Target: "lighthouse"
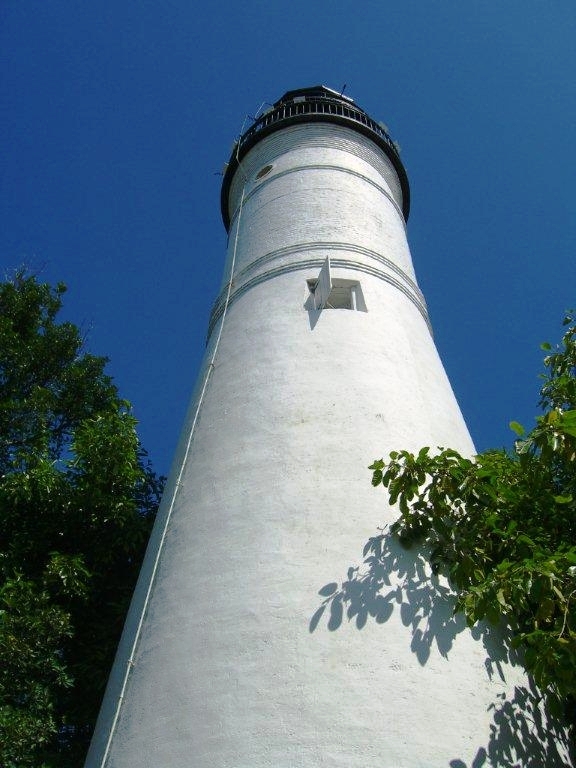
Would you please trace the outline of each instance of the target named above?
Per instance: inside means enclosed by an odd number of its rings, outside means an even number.
[[[397,148],[385,129],[347,96],[322,86],[289,91],[260,116],[235,144],[223,177],[221,205],[228,241],[223,280],[209,320],[205,356],[107,690],[86,765],[90,768],[423,768],[497,764],[498,749],[517,757],[521,746],[498,740],[498,713],[518,702],[518,691],[530,689],[520,665],[503,653],[491,630],[469,631],[452,611],[448,585],[429,581],[424,559],[400,549],[386,531],[397,515],[370,481],[369,464],[394,449],[447,446],[472,456],[474,447],[435,346],[425,300],[417,284],[406,235],[410,199],[408,179]]]

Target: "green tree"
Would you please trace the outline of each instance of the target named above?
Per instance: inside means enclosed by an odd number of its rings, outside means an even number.
[[[88,744],[161,492],[162,480],[154,474],[139,443],[129,403],[121,399],[111,379],[104,372],[107,359],[85,353],[79,328],[68,322],[57,322],[65,287],[41,284],[35,277],[19,271],[13,280],[0,285],[0,765],[6,768],[13,766],[79,766]]]
[[[405,546],[419,545],[428,553],[433,572],[447,575],[456,594],[456,610],[464,613],[470,626],[484,620],[506,623],[513,632],[512,646],[522,648],[526,667],[546,697],[551,713],[557,714],[576,699],[576,326],[572,313],[565,318],[566,329],[561,344],[553,350],[550,344],[542,345],[546,353],[540,404],[543,411],[528,435],[517,422],[510,423],[518,438],[512,451],[490,450],[470,459],[446,448],[433,455],[427,447],[415,455],[405,451],[390,453],[390,461],[378,460],[371,467],[373,485],[385,487],[391,504],[398,504],[400,516],[391,529]]]

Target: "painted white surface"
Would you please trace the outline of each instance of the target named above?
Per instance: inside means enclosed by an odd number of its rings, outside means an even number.
[[[108,768],[318,768],[404,768],[471,765],[479,749],[487,748],[497,696],[513,697],[515,683],[525,683],[521,670],[499,662],[495,644],[492,650],[453,619],[449,604],[435,599],[410,555],[394,548],[383,563],[363,564],[363,546],[396,516],[385,506],[385,493],[371,487],[368,464],[394,449],[446,445],[471,455],[473,446],[430,335],[413,272],[403,221],[385,173],[388,162],[369,140],[347,129],[322,124],[285,130],[262,141],[246,157],[230,193],[236,210],[229,237],[228,272],[239,225],[235,275],[221,340],[174,505],[123,701],[117,702],[168,504],[161,510],[86,766],[100,766],[109,739]],[[328,255],[334,277],[359,281],[367,311],[310,310],[307,279],[315,278]],[[194,395],[165,499],[171,499],[199,394]],[[213,328],[205,365],[211,357],[221,318]],[[274,169],[258,183],[254,175],[269,162]],[[248,178],[241,212],[243,172]],[[120,714],[110,737],[114,713]]]

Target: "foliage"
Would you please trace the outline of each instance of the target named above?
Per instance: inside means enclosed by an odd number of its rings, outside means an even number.
[[[559,712],[564,703],[576,701],[576,323],[571,313],[563,321],[567,327],[560,346],[553,350],[549,344],[542,345],[546,353],[540,404],[543,412],[528,435],[516,421],[510,425],[519,437],[513,451],[491,450],[470,459],[444,448],[435,456],[425,447],[416,456],[406,451],[392,452],[388,463],[381,460],[373,462],[373,486],[384,485],[392,505],[397,503],[401,514],[392,529],[404,545],[424,544],[434,572],[447,574],[457,595],[456,610],[463,611],[470,626],[484,619],[494,623],[505,621],[514,631],[513,645],[523,648],[526,667],[546,694],[552,712]]]
[[[77,766],[87,747],[160,494],[162,482],[153,472],[138,441],[129,404],[119,398],[116,388],[104,371],[107,359],[84,353],[82,336],[74,324],[56,321],[66,287],[41,284],[32,276],[19,271],[13,280],[0,285],[0,765],[6,768],[13,766]]]

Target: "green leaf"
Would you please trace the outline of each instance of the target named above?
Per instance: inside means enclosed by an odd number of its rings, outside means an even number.
[[[523,426],[517,422],[512,420],[509,424],[510,428],[520,437],[521,437],[525,434],[525,430]]]
[[[570,495],[564,496],[560,495],[554,496],[554,501],[558,504],[568,504],[572,502],[573,501],[573,497],[570,493]]]
[[[562,414],[562,418],[561,420],[563,424],[572,426],[576,426],[576,409],[574,410],[570,410],[566,411]]]

